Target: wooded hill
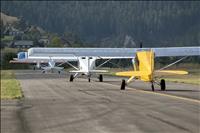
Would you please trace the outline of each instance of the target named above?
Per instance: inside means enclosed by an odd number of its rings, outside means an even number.
[[[93,46],[104,47],[124,47],[124,40],[126,36],[131,36],[135,43],[138,44],[141,40],[146,47],[180,46],[195,46],[200,45],[200,2],[196,1],[164,1],[166,2],[158,1],[128,1],[124,2],[120,1],[90,1],[86,2],[78,1],[28,1],[2,1],[1,10],[4,12],[13,16],[22,17],[29,21],[31,24],[40,26],[47,31],[54,32],[62,35],[66,33],[73,33],[80,37],[85,42],[93,43]],[[132,47],[132,45],[126,45],[126,47]]]

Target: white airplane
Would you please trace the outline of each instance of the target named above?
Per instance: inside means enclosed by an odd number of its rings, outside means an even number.
[[[90,79],[92,75],[100,74],[99,77],[99,81],[102,82],[103,80],[102,72],[103,73],[109,72],[106,70],[97,70],[97,68],[100,68],[95,66],[95,60],[98,58],[94,57],[89,57],[85,56],[87,57],[78,57],[78,68],[74,66],[72,67],[76,69],[77,70],[68,71],[71,73],[75,73],[71,75],[70,76],[70,82],[72,82],[74,78],[81,76],[86,76],[88,78],[88,82],[90,82]]]
[[[155,57],[180,56],[195,56],[200,55],[200,47],[165,47],[161,48],[31,48],[26,52],[22,52],[18,53],[18,58],[13,58],[15,59],[9,62],[14,63],[33,63],[40,64],[46,62],[46,63],[49,61],[49,67],[45,67],[48,71],[50,68],[54,68],[56,63],[67,64],[74,68],[75,70],[69,72],[73,74],[70,77],[70,82],[72,82],[74,78],[84,75],[87,77],[89,82],[92,75],[96,75],[99,74],[99,81],[102,82],[103,78],[102,74],[108,71],[104,70],[98,70],[100,67],[107,63],[112,59],[130,59],[134,60],[137,52],[143,50],[147,50],[151,49],[155,54]],[[107,60],[98,66],[95,65],[96,60],[100,60],[102,59]],[[78,67],[74,66],[71,62],[71,61],[75,61],[79,63]],[[51,57],[51,63],[49,60],[49,57]]]
[[[59,67],[63,64],[65,63],[60,63],[60,64],[56,66],[56,63],[58,63],[57,61],[53,61],[55,60],[50,57],[49,58],[49,59],[42,60],[38,61],[40,60],[34,60],[28,59],[24,60],[26,57],[27,59],[27,53],[25,52],[19,52],[18,54],[18,58],[16,59],[15,57],[14,60],[10,61],[12,63],[26,63],[35,64],[33,68],[33,70],[40,69],[41,69],[43,74],[44,73],[50,72],[52,73],[56,71],[57,72],[60,74],[61,72],[64,68],[65,67]]]
[[[44,71],[41,72],[45,73],[49,71],[53,72],[56,71],[60,74],[61,72],[64,68],[65,67],[58,67],[62,64],[59,64],[57,67],[55,61],[54,60],[50,58],[50,60],[48,62],[48,66],[43,66],[40,68]]]

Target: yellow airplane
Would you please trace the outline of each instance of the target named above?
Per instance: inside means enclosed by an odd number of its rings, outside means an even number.
[[[126,85],[132,81],[133,79],[137,79],[141,80],[145,82],[150,82],[151,84],[152,91],[154,91],[154,83],[160,85],[162,91],[164,91],[166,88],[165,80],[163,79],[161,79],[160,83],[156,82],[155,80],[155,76],[158,75],[168,75],[175,74],[173,75],[180,74],[188,74],[188,72],[187,71],[177,70],[154,70],[154,61],[155,53],[152,51],[154,50],[148,50],[144,51],[140,51],[136,52],[135,60],[134,60],[133,64],[134,70],[132,71],[118,72],[114,75],[119,76],[129,77],[128,81],[126,82],[123,78],[121,86],[121,90],[124,90]]]

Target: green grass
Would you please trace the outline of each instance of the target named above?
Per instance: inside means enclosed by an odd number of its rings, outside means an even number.
[[[200,85],[200,79],[199,78],[197,79],[193,79],[195,78],[191,79],[187,79],[175,78],[165,78],[166,81],[174,82],[181,83],[194,84]]]
[[[1,38],[1,41],[11,41],[15,38],[12,36],[4,36],[4,38]]]
[[[200,85],[200,70],[198,69],[192,69],[187,71],[190,73],[187,75],[181,75],[167,76],[165,77],[166,81],[177,82],[182,83],[195,84]]]
[[[22,97],[22,93],[19,81],[17,80],[16,80],[14,72],[10,70],[1,70],[1,99],[17,99]]]

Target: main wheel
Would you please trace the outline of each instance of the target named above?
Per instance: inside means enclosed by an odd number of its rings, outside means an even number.
[[[154,91],[154,85],[153,84],[151,85],[152,91]]]
[[[90,78],[88,78],[88,82],[90,82]]]
[[[123,78],[121,85],[121,90],[125,90],[126,83],[124,79]]]
[[[99,82],[103,82],[103,75],[99,75]]]
[[[163,79],[161,79],[160,86],[162,91],[165,91],[166,87],[165,80]]]
[[[74,76],[72,75],[70,75],[70,82],[73,82]]]
[[[58,74],[62,73],[60,72],[62,71],[58,71]]]

